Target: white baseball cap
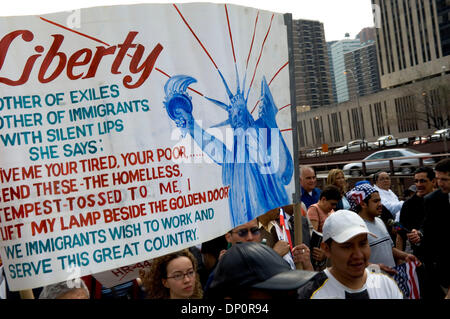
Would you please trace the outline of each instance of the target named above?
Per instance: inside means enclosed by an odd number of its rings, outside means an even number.
[[[370,233],[363,219],[356,213],[352,211],[346,210],[338,210],[327,217],[323,226],[323,242],[331,238],[338,243],[343,243],[360,234],[366,233],[374,237],[378,237],[372,233]]]

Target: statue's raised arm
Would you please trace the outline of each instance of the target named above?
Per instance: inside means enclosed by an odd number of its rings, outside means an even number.
[[[165,98],[164,105],[169,116],[183,132],[183,137],[188,132],[200,148],[217,164],[222,165],[227,155],[228,150],[226,148],[224,143],[205,131],[195,120],[192,115],[193,106],[191,96],[188,94],[187,89],[189,85],[196,82],[195,78],[183,75],[178,75],[170,78],[166,83],[164,88],[165,92]]]
[[[216,163],[222,166],[222,182],[224,186],[230,186],[229,201],[233,227],[245,223],[274,208],[288,205],[290,201],[284,186],[291,182],[293,173],[293,161],[276,121],[278,110],[275,104],[269,88],[264,77],[262,81],[259,117],[256,121],[248,110],[245,95],[245,80],[241,91],[237,76],[237,92],[233,94],[219,70],[228,98],[227,103],[206,97],[206,99],[227,112],[228,116],[226,120],[212,127],[227,126],[228,130],[232,129],[232,134],[226,134],[227,137],[231,135],[233,139],[232,143],[220,141],[200,127],[193,117],[192,112],[193,108],[192,100],[187,91],[190,84],[197,82],[194,78],[183,75],[178,75],[169,79],[165,86],[165,99],[164,104],[169,116],[184,133],[189,133],[199,147]]]

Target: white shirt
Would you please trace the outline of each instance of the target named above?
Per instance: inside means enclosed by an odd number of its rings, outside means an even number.
[[[373,273],[366,269],[367,277],[366,283],[359,289],[350,289],[339,282],[331,273],[327,268],[324,271],[328,278],[319,289],[318,289],[312,294],[311,299],[345,299],[350,294],[364,293],[366,290],[370,299],[403,299],[403,295],[396,283],[393,279],[386,275],[381,273]]]
[[[379,193],[381,199],[381,203],[391,212],[396,221],[399,221],[400,213],[401,208],[404,202],[399,200],[396,194],[389,189],[390,190],[386,190],[379,188],[376,184],[374,187]]]
[[[272,224],[273,227],[275,227],[277,235],[279,240],[282,240],[288,242],[287,235],[281,228],[276,221],[271,221],[270,224]],[[296,269],[295,262],[294,264],[293,258],[290,252],[289,252],[283,256],[283,259],[288,262],[291,267],[292,270]],[[286,229],[286,232],[290,230]]]

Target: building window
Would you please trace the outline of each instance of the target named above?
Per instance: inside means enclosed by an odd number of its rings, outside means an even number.
[[[358,109],[356,108],[352,108],[354,109],[351,109],[352,122],[354,130],[355,139],[360,138],[362,138],[362,129],[360,124],[359,113]]]
[[[386,117],[387,133],[390,134],[391,134],[389,122],[389,118],[388,114],[386,101],[384,101],[384,109],[386,116]]]
[[[303,129],[305,140],[305,144],[308,145],[308,137],[306,127],[306,120],[303,120]]]
[[[431,17],[432,31],[434,39],[434,43],[436,58],[438,58],[440,57],[439,50],[439,44],[437,39],[437,35],[439,31],[437,29],[437,25],[435,13],[436,9],[436,4],[433,0],[430,4]]]
[[[313,144],[316,144],[315,136],[314,131],[313,119],[311,118],[310,117],[310,122],[311,132],[312,134],[311,135],[313,139]]]
[[[298,123],[299,144],[300,147],[305,147],[306,145],[305,140],[305,136],[303,127],[303,123],[304,122],[300,121]]]
[[[341,131],[341,135],[343,142],[345,139],[345,137],[343,127],[341,112],[339,112],[339,120]]]
[[[375,130],[373,118],[372,106],[373,105],[369,104],[369,109],[371,122],[372,130],[372,135],[375,136]]]
[[[439,93],[439,89],[434,89],[429,92],[430,94],[430,99],[431,117],[432,123],[435,128],[440,128],[444,126],[444,116],[443,112],[445,112],[445,111],[442,104],[441,103],[441,98]]]
[[[322,118],[316,117],[313,119],[312,120],[313,128],[313,132],[315,140],[315,144],[322,144],[323,142],[323,127]]]
[[[340,142],[341,140],[341,138],[339,132],[339,125],[337,113],[331,113],[331,127],[330,134],[332,134],[335,142]]]
[[[375,103],[374,105],[375,115],[375,119],[377,131],[377,135],[380,136],[381,136],[385,135],[385,131],[383,117],[381,105],[381,103]]]
[[[407,96],[394,99],[397,117],[398,129],[400,133],[405,132],[409,132],[413,131],[418,130],[416,107],[415,106],[415,101],[413,96]]]
[[[349,110],[347,110],[348,124],[349,129],[350,133],[350,139],[353,139],[352,128],[351,122],[352,123],[350,119],[350,115]]]

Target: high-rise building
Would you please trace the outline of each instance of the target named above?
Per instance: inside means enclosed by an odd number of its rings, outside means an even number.
[[[440,37],[441,41],[442,51],[443,56],[447,56],[450,55],[450,4],[448,0],[436,0],[436,7],[438,20]]]
[[[347,82],[350,99],[354,98],[356,96],[363,96],[380,91],[380,81],[378,69],[376,45],[372,42],[355,50],[345,53],[344,58],[346,68]]]
[[[349,94],[346,75],[344,73],[346,69],[345,63],[344,54],[360,47],[360,40],[356,39],[344,39],[337,42],[331,45],[331,52],[333,65],[333,69],[336,89],[337,103],[341,103],[349,100]]]
[[[333,65],[333,61],[331,51],[331,46],[338,41],[330,41],[328,42],[327,43],[328,54],[329,62],[330,76],[332,85],[333,99],[333,103],[336,103],[337,101],[336,87],[335,80]]]
[[[293,41],[294,61],[295,65],[296,99],[297,106],[301,108],[311,109],[326,105],[332,104],[333,100],[332,87],[329,68],[329,64],[323,24],[319,21],[303,20],[293,20]]]
[[[438,75],[450,71],[450,45],[449,0],[372,0],[372,4],[379,8],[381,24],[377,30],[377,48],[382,88],[389,88],[413,82],[417,80]]]
[[[362,45],[363,44],[370,42],[370,41],[375,42],[376,40],[376,32],[374,27],[368,27],[364,28],[357,34],[356,39],[359,39]]]

